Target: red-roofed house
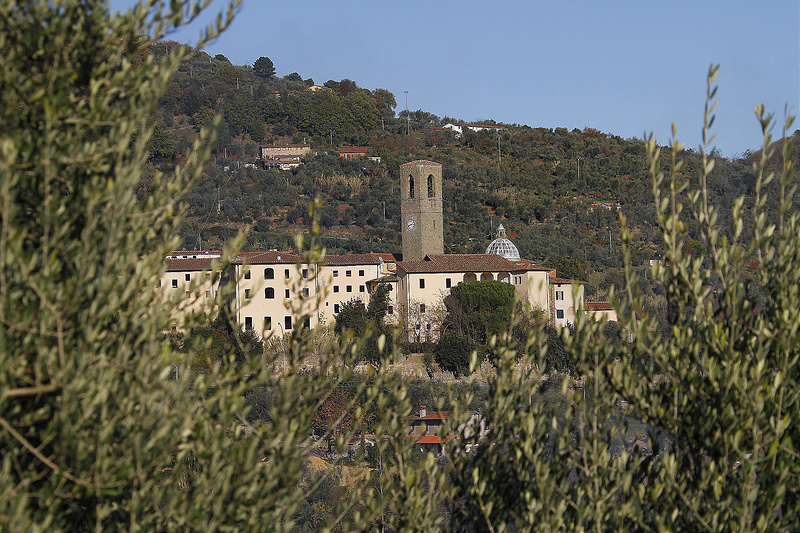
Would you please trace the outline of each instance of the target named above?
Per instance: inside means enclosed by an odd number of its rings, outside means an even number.
[[[618,321],[618,316],[616,311],[608,301],[596,301],[592,302],[586,302],[586,310],[595,320],[599,321],[605,318],[610,322],[614,322]]]
[[[455,428],[448,425],[453,415],[453,411],[428,411],[425,406],[420,406],[417,415],[405,417],[408,427],[408,438],[414,439],[415,446],[422,451],[432,451],[437,454],[444,453],[444,443],[458,435],[469,437],[477,437],[480,441],[484,440],[488,434],[488,430],[479,414],[473,411],[469,420],[461,426]]]
[[[346,159],[356,159],[360,157],[366,157],[368,152],[368,148],[364,147],[343,147],[338,149],[339,156]]]

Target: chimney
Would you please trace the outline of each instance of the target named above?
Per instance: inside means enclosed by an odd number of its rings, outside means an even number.
[[[419,411],[419,417],[423,418],[427,416],[427,411],[426,406],[420,406]]]

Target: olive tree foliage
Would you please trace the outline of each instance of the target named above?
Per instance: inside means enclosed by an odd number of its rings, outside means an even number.
[[[331,388],[349,375],[350,361],[364,346],[329,346],[313,372],[300,372],[300,364],[313,349],[313,332],[304,326],[309,309],[293,301],[296,327],[285,341],[285,370],[267,357],[236,358],[236,349],[201,372],[183,372],[206,347],[190,343],[179,353],[172,350],[166,333],[179,302],[158,290],[166,252],[179,246],[180,197],[200,175],[213,137],[206,129],[182,163],[169,173],[157,175],[146,199],[139,203],[135,194],[152,135],[151,115],[171,76],[190,50],[176,45],[159,61],[145,53],[152,42],[195,18],[210,2],[144,0],[124,14],[112,15],[101,0],[47,0],[20,3],[0,0],[0,86],[4,101],[0,113],[0,531],[287,531],[295,528],[299,508],[322,483],[302,484],[307,456],[312,452],[311,426],[314,410]],[[408,477],[401,468],[395,476],[359,486],[324,525],[366,530],[379,520],[389,524],[425,524],[408,513],[432,507],[429,496],[406,489]],[[398,436],[390,448],[383,442],[381,451],[399,465],[412,446],[398,437],[405,432],[401,417],[411,412],[401,384],[383,387],[376,381],[360,396],[380,406],[376,431]],[[259,424],[249,425],[245,395],[259,386],[275,390],[269,412]],[[226,302],[225,284],[213,304],[179,324],[187,329],[210,320]],[[215,25],[202,33],[200,47],[227,26],[238,2],[233,1]],[[307,265],[325,261],[313,235],[307,246],[297,240]],[[409,491],[419,499],[406,508],[387,503],[391,496]],[[350,405],[356,415],[351,431],[337,436],[339,448],[360,429],[358,406]],[[212,278],[228,271],[228,258],[214,264]],[[184,298],[201,298],[200,288],[194,285]],[[378,339],[383,358],[394,356]],[[385,497],[373,494],[376,483]]]
[[[800,530],[800,458],[798,454],[800,409],[797,385],[800,372],[800,224],[795,204],[797,190],[789,140],[785,139],[779,171],[769,171],[772,116],[755,109],[765,137],[750,220],[753,238],[745,242],[741,237],[746,219],[741,198],[733,208],[730,238],[722,237],[716,223],[719,213],[709,202],[707,181],[715,166],[710,154],[717,67],[710,68],[700,178],[685,182],[679,157],[683,145],[671,140],[665,162],[654,139],[647,140],[647,153],[666,260],[651,273],[665,289],[669,308],[667,331],[659,330],[638,292],[630,251],[631,236],[621,216],[627,284],[615,299],[623,328],[609,338],[606,326],[579,312],[574,332],[563,333],[583,381],[563,380],[557,396],[544,396],[546,365],[546,325],[535,325],[525,342],[505,333],[492,337],[498,375],[489,377],[489,399],[482,414],[490,432],[484,440],[466,427],[450,444],[452,467],[452,531],[680,531],[715,532],[796,531]],[[687,254],[690,225],[696,226],[704,252]],[[766,198],[765,185],[778,179],[778,198]],[[768,223],[766,213],[770,202],[778,208],[777,223]],[[477,443],[477,452],[465,453],[465,447]],[[789,131],[793,120],[787,117],[784,132]]]

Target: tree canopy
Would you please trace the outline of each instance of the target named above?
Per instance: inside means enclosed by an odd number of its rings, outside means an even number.
[[[477,345],[486,345],[491,337],[507,329],[511,321],[511,316],[514,305],[515,288],[511,284],[498,281],[480,281],[482,282],[460,283],[451,289],[451,294],[443,298],[447,313],[442,330],[455,332],[469,339]]]
[[[261,77],[267,78],[271,77],[275,75],[275,69],[272,61],[267,57],[261,55],[253,64],[253,69],[256,74]]]

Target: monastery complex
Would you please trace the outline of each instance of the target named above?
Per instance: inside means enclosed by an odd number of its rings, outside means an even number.
[[[159,284],[167,296],[184,296],[176,314],[199,308],[205,300],[215,298],[221,284],[235,284],[228,299],[239,324],[246,330],[256,330],[263,338],[290,333],[296,326],[294,316],[310,315],[308,326],[331,325],[344,303],[357,298],[368,305],[370,296],[382,283],[390,286],[388,318],[405,327],[410,339],[425,341],[438,339],[438,328],[444,315],[443,300],[453,286],[462,283],[491,280],[513,284],[521,300],[547,314],[553,325],[562,327],[575,321],[576,309],[584,307],[588,312],[607,315],[614,312],[606,302],[584,303],[582,283],[578,282],[574,298],[572,280],[557,277],[557,272],[520,258],[517,248],[507,237],[501,224],[497,237],[488,247],[485,254],[444,254],[443,223],[442,168],[439,163],[419,160],[401,165],[402,259],[385,253],[328,255],[321,264],[304,264],[300,254],[277,251],[239,253],[226,273],[212,276],[212,266],[221,253],[213,251],[178,251],[167,257],[167,269]]]

